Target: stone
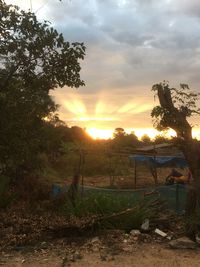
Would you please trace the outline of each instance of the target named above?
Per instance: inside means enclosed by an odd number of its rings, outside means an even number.
[[[197,244],[193,241],[187,237],[182,237],[177,239],[176,239],[169,242],[169,244],[170,248],[177,249],[195,249],[197,246]]]
[[[84,257],[80,254],[80,253],[76,251],[74,254],[75,259],[80,260]]]
[[[100,253],[100,257],[101,261],[106,261],[107,259],[107,255],[102,253]]]
[[[134,236],[138,236],[142,233],[139,231],[140,230],[134,229],[130,231],[130,235]]]
[[[99,238],[98,237],[94,237],[91,241],[91,243],[96,243],[100,242]]]
[[[150,222],[149,219],[144,219],[146,220],[142,223],[141,228],[142,231],[148,231],[149,230],[149,226]]]
[[[196,234],[195,238],[196,240],[196,242],[199,246],[200,244],[200,235],[198,234]]]

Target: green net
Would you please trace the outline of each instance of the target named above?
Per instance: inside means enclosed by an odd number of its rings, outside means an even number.
[[[175,185],[169,185],[157,186],[139,189],[135,190],[121,189],[110,189],[93,187],[85,186],[84,187],[80,186],[79,190],[81,197],[88,196],[89,193],[97,196],[102,195],[108,196],[110,195],[123,198],[126,198],[129,203],[134,203],[143,200],[144,198],[153,199],[159,198],[166,203],[166,206],[170,209],[175,211],[179,214],[185,213],[185,206],[186,202],[187,194],[189,190],[189,185],[173,184]],[[63,192],[67,192],[68,188],[66,187],[61,187],[57,185],[53,185],[53,195],[55,196]]]

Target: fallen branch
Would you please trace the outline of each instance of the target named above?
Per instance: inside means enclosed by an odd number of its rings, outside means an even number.
[[[118,217],[130,214],[135,211],[137,207],[133,207],[135,208],[130,208],[120,212],[107,215],[102,215],[95,217],[94,217],[85,223],[81,225],[74,226],[65,226],[54,229],[47,229],[47,233],[48,232],[54,236],[58,237],[71,236],[78,235],[78,236],[84,233],[90,232],[96,228],[101,224],[110,220],[117,219]]]

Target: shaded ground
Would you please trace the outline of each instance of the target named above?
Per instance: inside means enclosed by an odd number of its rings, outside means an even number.
[[[150,232],[137,235],[133,235],[122,230],[103,230],[96,232],[93,231],[80,234],[62,231],[60,239],[57,231],[53,236],[49,230],[59,227],[68,226],[68,220],[48,213],[44,218],[40,215],[20,214],[15,207],[15,211],[10,210],[4,213],[0,213],[1,219],[1,237],[0,242],[1,246],[0,259],[0,266],[9,267],[65,267],[69,266],[80,267],[96,266],[121,267],[135,267],[146,266],[163,267],[168,266],[173,267],[200,266],[200,248],[193,250],[175,250],[169,249],[168,243],[168,239],[155,234],[154,229],[157,227],[164,231],[174,240],[178,237],[184,235],[183,228],[179,219],[170,214],[166,217],[162,217],[158,216],[159,220],[153,224]]]
[[[195,267],[200,266],[200,258],[199,249],[195,250],[173,250],[169,249],[166,243],[156,244],[158,243],[147,243],[133,242],[131,245],[124,242],[120,243],[117,246],[115,243],[111,245],[105,244],[98,246],[94,243],[87,243],[76,249],[69,247],[64,243],[62,245],[57,243],[53,244],[51,248],[37,250],[30,252],[11,252],[2,254],[0,258],[0,265],[6,267],[62,267],[66,266],[81,267],[95,266],[110,267],[130,267],[141,267],[139,266],[150,267],[152,266],[157,267],[182,267],[191,266]]]

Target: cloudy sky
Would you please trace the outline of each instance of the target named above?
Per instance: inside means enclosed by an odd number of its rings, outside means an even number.
[[[95,132],[94,128],[106,131],[108,135],[115,127],[122,127],[128,130],[133,129],[141,133],[145,132],[144,128],[152,128],[152,123],[150,112],[155,103],[151,88],[153,84],[167,79],[173,87],[181,83],[188,83],[192,89],[199,90],[200,74],[200,0],[194,0],[65,0],[32,0],[32,10],[37,13],[40,20],[46,19],[50,21],[57,30],[63,33],[66,40],[84,42],[87,48],[85,60],[81,63],[82,67],[81,75],[87,86],[77,89],[65,88],[56,90],[53,94],[56,100],[61,106],[59,111],[61,119],[65,120],[70,125],[78,125],[86,128],[91,131]],[[16,4],[25,9],[30,8],[31,1],[17,0],[9,0],[5,2]],[[194,119],[193,124],[198,123],[198,119]]]

